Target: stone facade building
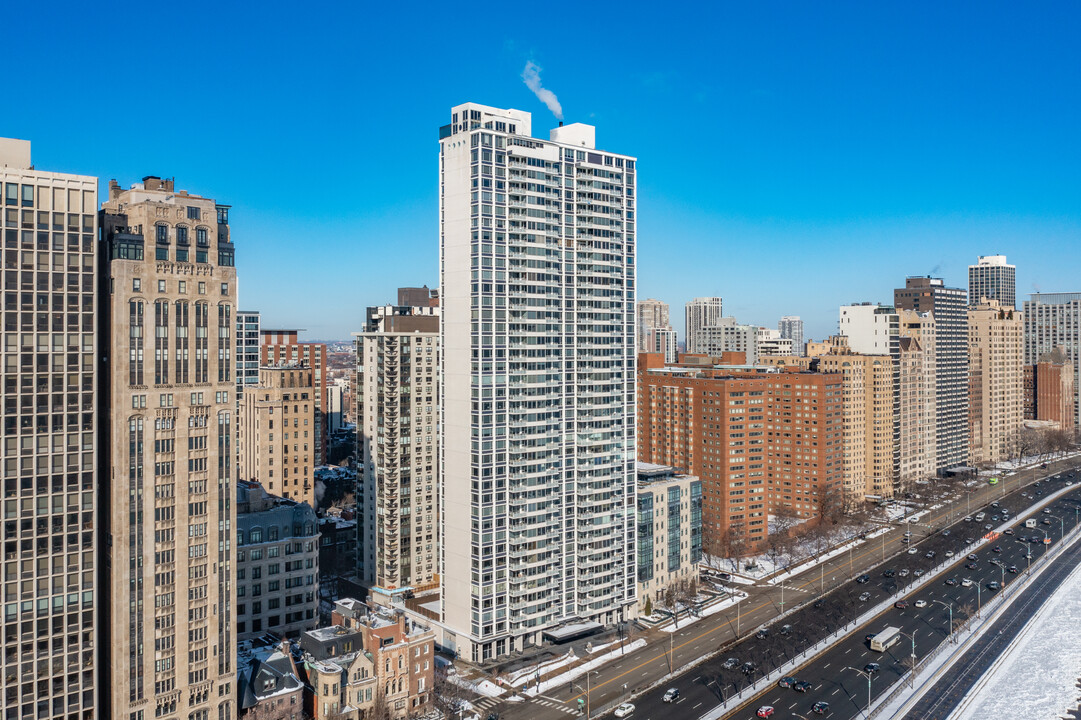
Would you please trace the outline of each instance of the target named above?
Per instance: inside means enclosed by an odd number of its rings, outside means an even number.
[[[1024,384],[1023,375],[1023,326],[1021,313],[993,299],[973,306],[968,310],[969,356],[969,465],[993,464],[1008,459],[1011,455],[1013,440],[1023,425]]]
[[[637,573],[639,612],[643,611],[647,598],[653,606],[658,606],[668,589],[681,584],[697,584],[699,576],[698,566],[702,556],[702,483],[695,477],[678,473],[671,467],[639,462],[638,467],[637,508]]]
[[[260,367],[259,383],[245,390],[240,417],[238,438],[240,478],[263,483],[270,493],[307,503],[314,508],[316,504],[314,477],[317,444],[316,427],[318,413],[315,400],[317,390],[314,386],[312,369],[302,365],[290,364]]]
[[[320,535],[316,528],[317,517],[309,504],[268,494],[258,482],[240,481],[237,485],[237,554],[236,565],[237,607],[237,635],[240,640],[252,639],[269,632],[281,637],[294,637],[318,624]]]
[[[109,596],[101,606],[107,614],[102,690],[110,699],[99,707],[103,716],[116,718],[183,717],[221,718],[235,715],[234,543],[235,393],[236,271],[229,225],[229,206],[175,188],[172,179],[146,177],[125,191],[113,180],[100,214],[103,270],[100,286],[103,381],[107,382],[100,404],[109,414],[104,465],[111,480],[101,499],[108,511],[104,531],[111,540],[103,556]]]

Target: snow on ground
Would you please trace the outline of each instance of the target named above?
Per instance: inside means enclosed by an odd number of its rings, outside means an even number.
[[[536,678],[537,674],[545,674],[570,664],[578,660],[572,650],[564,655],[553,660],[522,668],[508,675],[506,681],[513,686],[517,686]]]
[[[564,684],[584,675],[587,671],[595,669],[620,656],[646,646],[646,639],[639,639],[625,645],[623,649],[617,649],[593,659],[555,677],[542,681],[539,686],[533,685],[524,690],[523,694],[533,697],[550,689]]]
[[[715,614],[735,605],[747,596],[745,593],[736,593],[722,601],[703,608],[696,615],[685,615],[682,624],[684,628],[688,625],[702,618]],[[674,624],[671,623],[659,629],[665,632],[674,632],[681,628]]]
[[[1078,706],[1079,694],[1076,681],[1081,675],[1081,633],[1076,632],[1081,620],[1081,566],[1074,571],[1023,629],[1017,640],[1002,656],[963,702],[960,711],[951,716],[956,720],[972,720],[999,717],[1059,718]]]
[[[471,682],[456,675],[447,674],[447,681],[458,686],[474,692],[478,694],[490,697],[498,697],[506,691],[499,687],[494,683],[488,680],[483,680],[477,683]]]

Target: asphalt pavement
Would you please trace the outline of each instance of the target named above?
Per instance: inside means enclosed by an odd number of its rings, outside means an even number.
[[[611,706],[678,669],[719,653],[657,689],[636,698],[633,718],[664,718],[679,717],[696,718],[748,683],[761,683],[760,675],[783,663],[823,637],[850,624],[860,613],[914,580],[916,570],[926,571],[940,563],[949,549],[957,552],[966,537],[976,540],[985,532],[980,526],[959,519],[1012,492],[1007,502],[1015,512],[1036,498],[1022,498],[1014,490],[1029,484],[1044,469],[1020,473],[993,487],[981,486],[961,491],[962,499],[928,513],[917,523],[890,532],[784,582],[785,590],[772,586],[743,587],[751,595],[735,608],[704,618],[672,634],[651,631],[649,645],[590,674],[589,702],[593,717],[599,717],[597,709]],[[587,698],[585,676],[523,703],[485,702],[485,707],[497,709],[503,720],[538,720],[582,716],[576,701]],[[762,639],[746,636],[760,625],[776,620],[783,610],[803,605]],[[720,667],[728,656],[756,664],[755,671],[748,675]],[[780,706],[808,716],[810,693],[793,697]],[[665,688],[677,686],[682,692],[675,706],[660,702]],[[919,552],[911,556],[901,538],[906,528],[914,534],[910,538]],[[851,579],[866,571],[872,581],[859,586]],[[939,532],[941,528],[956,519],[956,526],[949,537]],[[927,617],[928,649],[934,623]],[[784,624],[793,625],[790,633],[782,635],[779,628]],[[896,571],[893,578],[882,577],[885,568]],[[865,591],[872,595],[861,603],[858,595]],[[928,550],[935,551],[935,558],[924,557]],[[732,717],[749,715],[743,709]],[[917,629],[917,651],[922,636]],[[861,697],[866,705],[866,683]],[[949,619],[939,623],[944,631]],[[856,687],[848,680],[842,687]]]
[[[904,716],[905,720],[931,720],[948,717],[980,678],[987,672],[995,661],[1014,641],[1027,622],[1069,576],[1081,560],[1081,544],[1074,544],[1053,561],[1031,585],[1023,589],[1021,594],[1001,616],[981,635]]]
[[[985,523],[959,521],[949,528],[949,534],[937,533],[931,542],[921,543],[918,554],[903,553],[869,574],[868,583],[853,582],[824,599],[842,610],[858,613],[888,597],[901,585],[913,581],[915,571],[939,564],[950,550],[958,563],[931,582],[905,597],[907,608],[892,608],[841,640],[814,661],[793,673],[794,679],[810,683],[810,690],[802,692],[772,684],[724,717],[754,718],[759,707],[773,707],[775,719],[811,717],[815,702],[828,702],[829,708],[823,717],[839,720],[862,717],[868,705],[868,663],[878,663],[878,669],[870,673],[870,701],[887,691],[903,676],[914,652],[917,661],[949,637],[951,614],[955,625],[979,610],[983,602],[1002,590],[994,590],[991,582],[1008,585],[1026,571],[1030,549],[1034,560],[1045,551],[1044,529],[1055,543],[1074,526],[1076,507],[1081,507],[1081,486],[1049,506],[1055,519],[1039,512],[1036,529],[1025,528],[1023,522],[1014,524],[1014,536],[1003,534],[971,553],[964,540],[977,538],[986,532],[984,524],[1001,525],[1004,520],[990,521],[1004,506],[1014,515],[1040,498],[1023,498],[1018,492],[1000,502],[1000,508],[978,508],[988,514]],[[783,639],[771,628],[771,637],[747,639],[730,651],[740,664],[749,660],[756,663],[758,672],[746,677],[739,668],[724,668],[721,657],[697,668],[691,677],[681,678],[636,700],[635,720],[655,720],[673,717],[697,718],[748,682],[779,665],[819,639],[826,629],[791,621],[795,634]],[[884,652],[872,651],[866,636],[883,631],[887,626],[901,629],[900,641]],[[681,697],[674,705],[661,700],[668,686],[679,688]],[[1040,485],[1049,492],[1062,488],[1062,481],[1047,481]],[[1039,542],[1020,544],[1018,537],[1038,537]],[[862,603],[858,598],[860,593],[869,592],[871,597]],[[1023,606],[1030,615],[1039,604]],[[928,551],[936,552],[934,558],[925,557]],[[907,577],[898,577],[902,570],[908,570]],[[1041,524],[1046,517],[1052,525]]]

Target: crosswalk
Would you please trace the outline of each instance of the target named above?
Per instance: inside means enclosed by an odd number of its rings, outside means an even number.
[[[532,702],[563,712],[569,715],[576,716],[580,715],[580,713],[572,709],[565,703],[548,699],[544,697],[534,697]]]
[[[500,703],[499,698],[489,697],[487,696],[477,701],[471,703],[476,710],[484,711],[488,710]]]

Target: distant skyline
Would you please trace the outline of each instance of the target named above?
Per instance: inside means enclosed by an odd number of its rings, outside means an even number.
[[[668,301],[681,340],[685,301],[717,294],[740,321],[775,328],[781,315],[801,315],[807,339],[835,333],[838,305],[864,301],[888,303],[907,275],[941,275],[950,286],[967,287],[967,268],[979,255],[1005,254],[1016,267],[1019,303],[1032,291],[1081,291],[1081,96],[1078,4],[934,3],[881,6],[860,3],[678,6],[630,8],[623,2],[544,6],[551,23],[537,24],[536,8],[510,6],[497,13],[435,13],[402,6],[348,6],[298,12],[295,4],[268,2],[259,7],[202,4],[133,6],[119,13],[79,2],[46,7],[24,2],[6,10],[0,41],[18,67],[6,76],[0,135],[31,140],[37,168],[99,176],[103,195],[111,177],[125,187],[147,175],[175,176],[178,187],[230,204],[242,308],[261,311],[266,327],[306,327],[305,339],[345,339],[362,328],[365,307],[395,300],[396,287],[438,283],[437,134],[455,104],[470,101],[533,112],[534,135],[545,139],[558,107],[567,121],[596,125],[598,147],[639,157],[639,297]],[[553,93],[541,100],[526,83]]]

